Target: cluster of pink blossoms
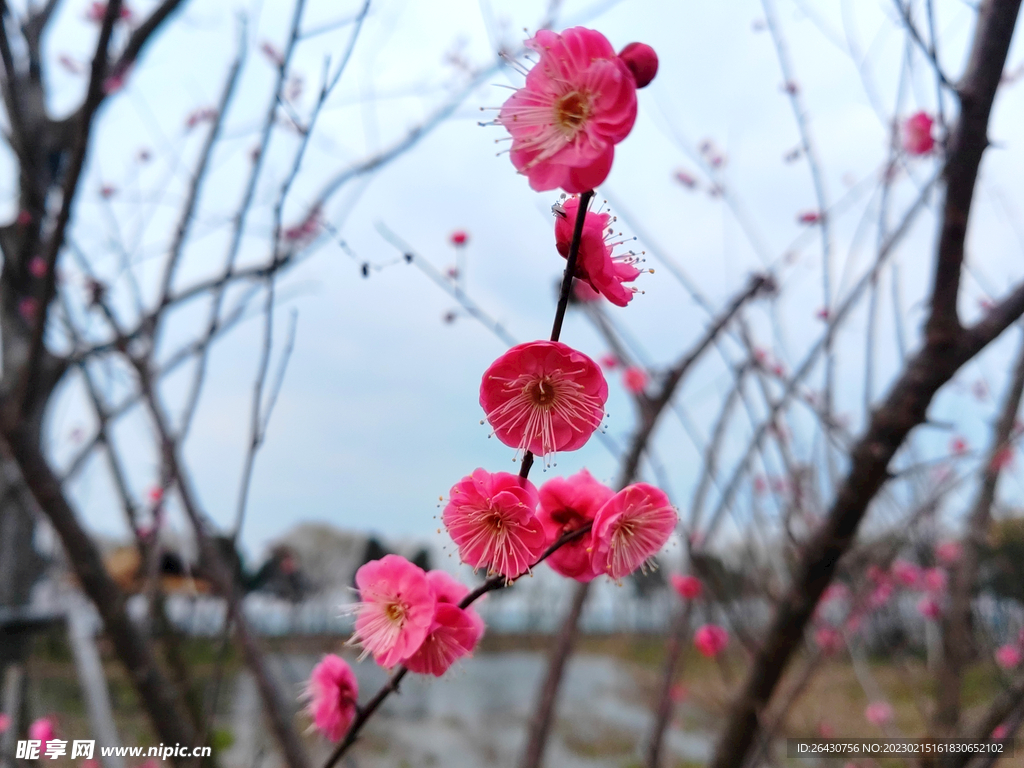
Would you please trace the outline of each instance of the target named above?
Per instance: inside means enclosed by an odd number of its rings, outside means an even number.
[[[555,452],[579,450],[602,424],[609,388],[599,366],[587,356],[557,340],[553,339],[519,344],[497,359],[483,375],[479,401],[496,438],[525,456],[521,476],[478,469],[454,485],[442,518],[465,563],[511,582],[545,559],[557,573],[584,582],[605,574],[617,580],[644,566],[667,542],[679,519],[666,494],[649,484],[635,483],[616,493],[584,471],[568,478],[553,478],[538,489],[526,478],[532,454],[548,460]],[[609,175],[616,145],[629,134],[637,113],[636,90],[649,84],[657,70],[657,56],[649,46],[633,42],[617,54],[601,33],[578,26],[558,34],[544,29],[526,44],[541,56],[526,78],[526,84],[508,99],[496,120],[512,134],[511,160],[536,191],[561,188],[569,194],[589,193]],[[439,676],[477,647],[485,625],[469,604],[478,596],[443,571],[425,571],[398,555],[363,564],[355,576],[360,598],[351,608],[356,617],[353,638],[380,666]],[[639,275],[633,254],[614,256],[609,214],[586,211],[576,257],[577,286],[624,307],[636,290],[625,286]],[[307,686],[308,714],[315,728],[331,741],[340,741],[358,717],[358,684],[348,664],[337,655],[328,655],[315,667]],[[569,257],[581,200],[572,197],[556,207],[555,251]],[[461,229],[450,236],[454,247],[464,247],[469,237]]]
[[[479,469],[453,486],[442,519],[466,564],[514,580],[540,561],[546,550],[562,537],[581,530],[580,534],[551,552],[548,563],[559,574],[585,583],[604,573],[614,579],[621,579],[642,566],[666,544],[677,523],[678,515],[663,491],[644,483],[633,484],[616,493],[593,478],[586,469],[568,478],[552,478],[537,490],[529,480],[507,473]]]

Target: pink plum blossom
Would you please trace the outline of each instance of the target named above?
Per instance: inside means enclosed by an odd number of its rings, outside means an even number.
[[[28,738],[32,740],[37,740],[42,742],[42,750],[45,751],[47,742],[55,738],[56,732],[56,721],[51,717],[43,717],[35,720],[29,725],[28,732]]]
[[[1005,670],[1010,670],[1019,666],[1022,660],[1022,655],[1020,650],[1017,646],[1010,644],[1006,644],[997,649],[994,655],[997,665]]]
[[[893,563],[891,570],[892,575],[896,582],[905,587],[913,588],[917,585],[921,577],[921,569],[915,564],[902,560],[898,560]]]
[[[598,510],[615,494],[611,489],[594,479],[586,469],[568,478],[554,477],[539,488],[539,503],[537,517],[543,527],[548,541],[553,542],[562,536],[593,522]],[[589,581],[601,573],[594,570],[590,553],[593,543],[591,530],[578,538],[563,545],[548,557],[547,562],[553,570],[562,575],[583,582]]]
[[[436,601],[434,594],[422,569],[398,555],[387,555],[379,560],[369,562],[360,567],[356,573],[356,584],[360,594],[360,602],[353,607],[357,615],[352,642],[359,642],[364,649],[363,656],[372,653],[377,663],[386,668],[390,668],[404,661],[417,650],[430,630]]]
[[[584,445],[601,423],[608,394],[607,384],[598,365],[585,355],[560,342],[535,341],[516,345],[496,360],[485,372],[480,386],[480,403],[496,436],[506,445],[546,457],[555,452],[576,450]]]
[[[599,358],[599,362],[602,368],[605,368],[609,370],[614,370],[620,365],[620,361],[616,355],[609,353]]]
[[[641,270],[634,266],[637,260],[631,253],[613,257],[613,248],[622,242],[612,242],[613,233],[609,226],[612,219],[609,214],[586,211],[576,265],[575,277],[588,283],[592,288],[614,304],[621,307],[626,306],[636,292],[636,288],[623,286],[624,282],[632,282],[641,274]],[[570,197],[555,207],[555,238],[557,251],[566,258],[569,253],[580,202],[578,197]]]
[[[309,700],[307,712],[313,722],[314,728],[332,742],[338,742],[347,731],[356,713],[358,697],[358,682],[348,663],[335,654],[328,654],[313,668],[306,690]]]
[[[642,368],[635,366],[629,366],[623,373],[623,384],[626,389],[634,395],[638,395],[644,392],[647,384],[648,378],[646,371]]]
[[[889,722],[893,719],[894,713],[893,709],[888,703],[881,701],[871,702],[866,708],[864,715],[866,720],[871,724],[876,726],[880,726]]]
[[[458,606],[461,602],[470,592],[469,588],[444,571],[438,570],[427,571],[427,579],[433,591],[438,604],[447,603]],[[464,609],[479,626],[481,635],[485,628],[483,620],[471,605]]]
[[[29,272],[35,278],[40,279],[46,276],[48,270],[46,260],[41,256],[35,256],[30,261],[28,266]]]
[[[597,301],[602,298],[601,294],[592,288],[590,284],[583,280],[574,280],[572,284],[573,295],[575,299],[583,303],[588,303]]]
[[[1001,724],[992,730],[991,737],[994,740],[1002,740],[1008,735],[1009,731],[1008,727],[1004,724]]]
[[[451,244],[457,247],[461,247],[466,245],[468,241],[468,233],[464,230],[456,230],[451,233],[449,240],[450,239]]]
[[[708,658],[715,658],[727,647],[729,639],[728,632],[723,628],[714,624],[706,624],[697,629],[694,635],[694,644],[697,650],[704,656]]]
[[[926,590],[933,593],[940,593],[945,590],[947,582],[947,576],[945,570],[937,567],[927,569],[923,571],[922,582]]]
[[[454,662],[472,652],[480,638],[482,633],[482,624],[475,620],[469,612],[450,603],[443,602],[436,605],[434,616],[430,631],[420,648],[404,664],[412,672],[440,677],[449,669]]]
[[[404,663],[410,671],[421,674],[429,674],[440,677],[448,670],[455,661],[471,653],[482,636],[485,628],[484,622],[472,607],[460,608],[459,604],[469,593],[469,589],[444,571],[433,570],[426,573],[437,602],[430,632],[417,652]]]
[[[536,563],[548,544],[547,536],[535,513],[539,499],[535,487],[526,479],[504,472],[491,473],[478,469],[452,487],[442,516],[443,522],[457,547],[462,561],[474,568],[487,567],[489,572],[500,573],[510,580],[518,577]]]
[[[10,726],[11,720],[9,716],[4,713],[0,713],[0,735],[6,732]]]
[[[920,111],[904,121],[903,128],[903,146],[908,154],[920,156],[930,153],[936,144],[932,134],[934,119],[924,111]]]
[[[935,620],[939,618],[942,612],[941,605],[935,597],[930,595],[926,595],[919,600],[917,604],[917,610],[925,619]]]
[[[833,627],[829,626],[822,626],[815,631],[815,642],[824,654],[831,655],[837,652],[843,645],[843,638],[841,633]]]
[[[692,575],[683,575],[673,574],[670,579],[672,587],[679,595],[683,600],[693,600],[699,597],[703,591],[702,582],[696,577]]]
[[[592,556],[595,571],[608,574],[612,579],[621,579],[642,566],[664,546],[678,523],[678,516],[665,493],[647,483],[638,483],[626,487],[606,502],[597,513],[593,526],[594,545]]]
[[[593,189],[605,181],[612,166],[615,145],[625,139],[633,127],[637,111],[636,80],[628,64],[616,54],[609,41],[600,32],[575,26],[559,34],[542,29],[525,44],[540,55],[540,59],[527,75],[525,84],[504,103],[496,120],[512,135],[511,160],[517,171],[527,176],[531,187],[538,192],[562,187],[568,193],[580,193]]]
[[[959,542],[954,540],[938,543],[935,549],[935,555],[937,560],[943,565],[949,566],[958,562],[962,554],[962,548]]]

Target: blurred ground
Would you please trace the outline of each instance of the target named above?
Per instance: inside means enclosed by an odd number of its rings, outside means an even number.
[[[546,636],[498,635],[486,639],[479,652],[441,680],[411,675],[373,721],[345,768],[514,767],[534,695],[544,669]],[[582,638],[580,653],[571,659],[547,764],[553,768],[630,768],[640,765],[641,749],[660,675],[662,636],[593,635]],[[887,661],[871,660],[859,672],[847,661],[833,660],[823,668],[789,718],[786,735],[813,737],[830,728],[831,735],[857,737],[911,736],[924,733],[928,672],[922,659],[896,656]],[[735,649],[722,667],[691,653],[686,660],[677,694],[679,702],[667,744],[678,766],[701,766],[709,754],[716,725],[727,703],[728,682],[740,676],[742,654]],[[218,722],[209,742],[220,748],[223,768],[278,768],[271,736],[259,718],[259,700],[251,678],[230,654],[218,707]],[[88,729],[70,655],[59,635],[40,638],[32,662],[32,714],[56,714],[59,738],[88,738]],[[342,639],[332,637],[273,640],[273,661],[298,697],[313,665],[324,651],[342,651]],[[121,737],[126,746],[155,744],[121,669],[111,661],[107,670]],[[885,733],[863,720],[867,699],[862,682],[865,675],[886,694],[896,713],[891,732]],[[198,682],[208,682],[214,668],[216,641],[190,639],[184,649],[190,671]],[[967,705],[976,708],[991,700],[1000,686],[994,671],[978,665],[967,679]],[[364,698],[384,681],[384,672],[370,661],[355,665]],[[311,734],[307,741],[315,764],[327,756],[327,744]],[[793,685],[803,662],[795,664],[787,683]]]

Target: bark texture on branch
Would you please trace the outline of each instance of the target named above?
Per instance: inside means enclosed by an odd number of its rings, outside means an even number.
[[[931,305],[924,348],[913,357],[871,419],[868,428],[851,453],[850,468],[821,527],[807,543],[795,569],[792,584],[777,605],[763,643],[734,702],[710,764],[711,768],[741,768],[754,744],[762,716],[801,638],[821,595],[832,580],[840,558],[848,550],[871,501],[889,477],[888,465],[912,429],[924,421],[933,396],[964,364],[1004,330],[1024,309],[1024,298],[1020,287],[981,324],[965,331],[961,330],[956,308],[968,218],[980,160],[987,143],[987,124],[1020,7],[1020,0],[990,0],[982,4],[968,66],[960,90],[962,95],[961,116],[952,131],[944,173],[946,188]]]

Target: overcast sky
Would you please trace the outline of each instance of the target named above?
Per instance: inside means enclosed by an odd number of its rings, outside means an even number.
[[[474,467],[513,471],[512,450],[489,438],[477,400],[480,375],[505,345],[468,316],[442,321],[457,306],[380,235],[383,224],[441,271],[455,262],[448,235],[460,227],[468,232],[466,291],[519,341],[547,336],[554,308],[554,285],[563,263],[554,250],[550,209],[558,193],[533,193],[495,144],[503,129],[479,126],[481,107],[497,107],[522,78],[507,69],[490,78],[411,150],[370,177],[348,183],[325,211],[349,249],[324,236],[310,257],[280,281],[276,334],[279,351],[292,311],[298,319],[295,347],[254,480],[242,538],[253,554],[294,523],[312,519],[404,538],[435,536],[438,498]],[[599,196],[611,200],[626,233],[683,268],[711,304],[722,307],[753,271],[771,268],[779,275],[783,294],[750,315],[755,341],[792,370],[824,328],[816,313],[824,306],[819,231],[796,221],[801,213],[818,209],[806,158],[786,161],[800,137],[760,2],[621,1],[564,3],[560,25],[582,21],[604,33],[617,49],[634,39],[652,44],[661,58],[658,78],[639,95],[637,126],[617,150],[614,169]],[[217,269],[274,73],[259,45],[284,46],[292,2],[233,3],[192,0],[159,37],[101,118],[72,235],[108,275],[118,272],[117,239],[127,241],[146,297],[155,295],[160,253],[203,134],[184,125],[190,112],[215,104],[236,48],[237,9],[247,10],[249,51],[179,286]],[[832,296],[841,298],[872,261],[877,249],[880,183],[902,76],[899,118],[936,107],[936,85],[917,49],[903,68],[907,41],[894,22],[891,0],[776,0],[775,7],[820,160],[833,228]],[[375,0],[350,62],[317,127],[286,217],[298,221],[323,183],[341,168],[393,144],[466,82],[453,57],[480,68],[493,60],[496,43],[517,44],[545,13],[541,2]],[[206,390],[185,450],[205,508],[222,525],[233,521],[262,325],[254,317],[215,347]],[[962,312],[976,318],[987,293],[998,295],[1022,275],[1020,126],[1024,117],[1024,85],[1009,83],[1000,93],[973,224]],[[645,292],[624,309],[609,307],[655,368],[668,364],[699,336],[709,318],[655,253],[647,253],[654,272],[638,281]],[[994,398],[977,396],[977,380],[998,396],[1017,341],[1009,335],[991,354],[962,373],[932,412],[952,425],[919,442],[924,453],[940,456],[954,432],[982,446]],[[60,54],[86,62],[95,36],[81,0],[67,0],[47,45],[55,113],[67,112],[81,95],[83,78],[55,65]],[[917,336],[936,226],[931,212],[919,216],[896,257],[900,314],[910,347]],[[838,335],[837,410],[856,432],[863,418],[865,312]],[[243,262],[265,259],[270,239],[269,205],[287,170],[295,136],[280,128],[243,242]],[[658,432],[657,450],[674,499],[686,509],[699,471],[699,450],[673,415]],[[678,400],[704,438],[732,377],[716,352],[691,377]],[[97,461],[72,484],[73,495],[94,531],[121,536],[125,525]],[[64,462],[91,426],[73,376],[51,412],[48,427],[52,454]],[[954,80],[961,71],[974,13],[962,0],[936,2],[942,64]],[[336,62],[352,30],[345,25],[304,42],[292,68],[305,82],[299,108],[309,111],[327,54]],[[891,270],[880,285],[875,399],[899,366]],[[117,433],[130,452],[132,483],[140,496],[159,476],[143,417],[126,417]],[[935,158],[909,160],[890,193],[889,223],[897,223],[939,165]],[[561,456],[547,475],[584,467],[610,483],[617,465],[607,446],[594,439],[578,452]],[[609,439],[625,441],[634,416],[617,374],[610,374]],[[720,175],[732,202],[710,195],[697,148],[707,139],[726,159]],[[360,3],[307,0],[306,30],[355,14]],[[597,358],[607,350],[583,318],[569,316],[562,339]],[[180,311],[164,342],[169,350],[193,333],[206,308]],[[726,459],[737,457],[750,430],[738,427],[726,448]],[[811,451],[815,433],[796,424],[796,449]],[[184,370],[165,391],[178,404],[190,374]],[[680,169],[701,181],[694,191],[674,179]],[[1024,59],[1018,41],[1010,55],[1010,72]],[[145,147],[155,158],[141,169],[137,153]],[[118,190],[109,202],[97,193],[104,183]],[[724,355],[739,361],[739,346],[726,344]],[[1016,474],[1006,492],[1022,491]],[[118,300],[130,302],[123,279]],[[151,4],[130,3],[142,15]]]

